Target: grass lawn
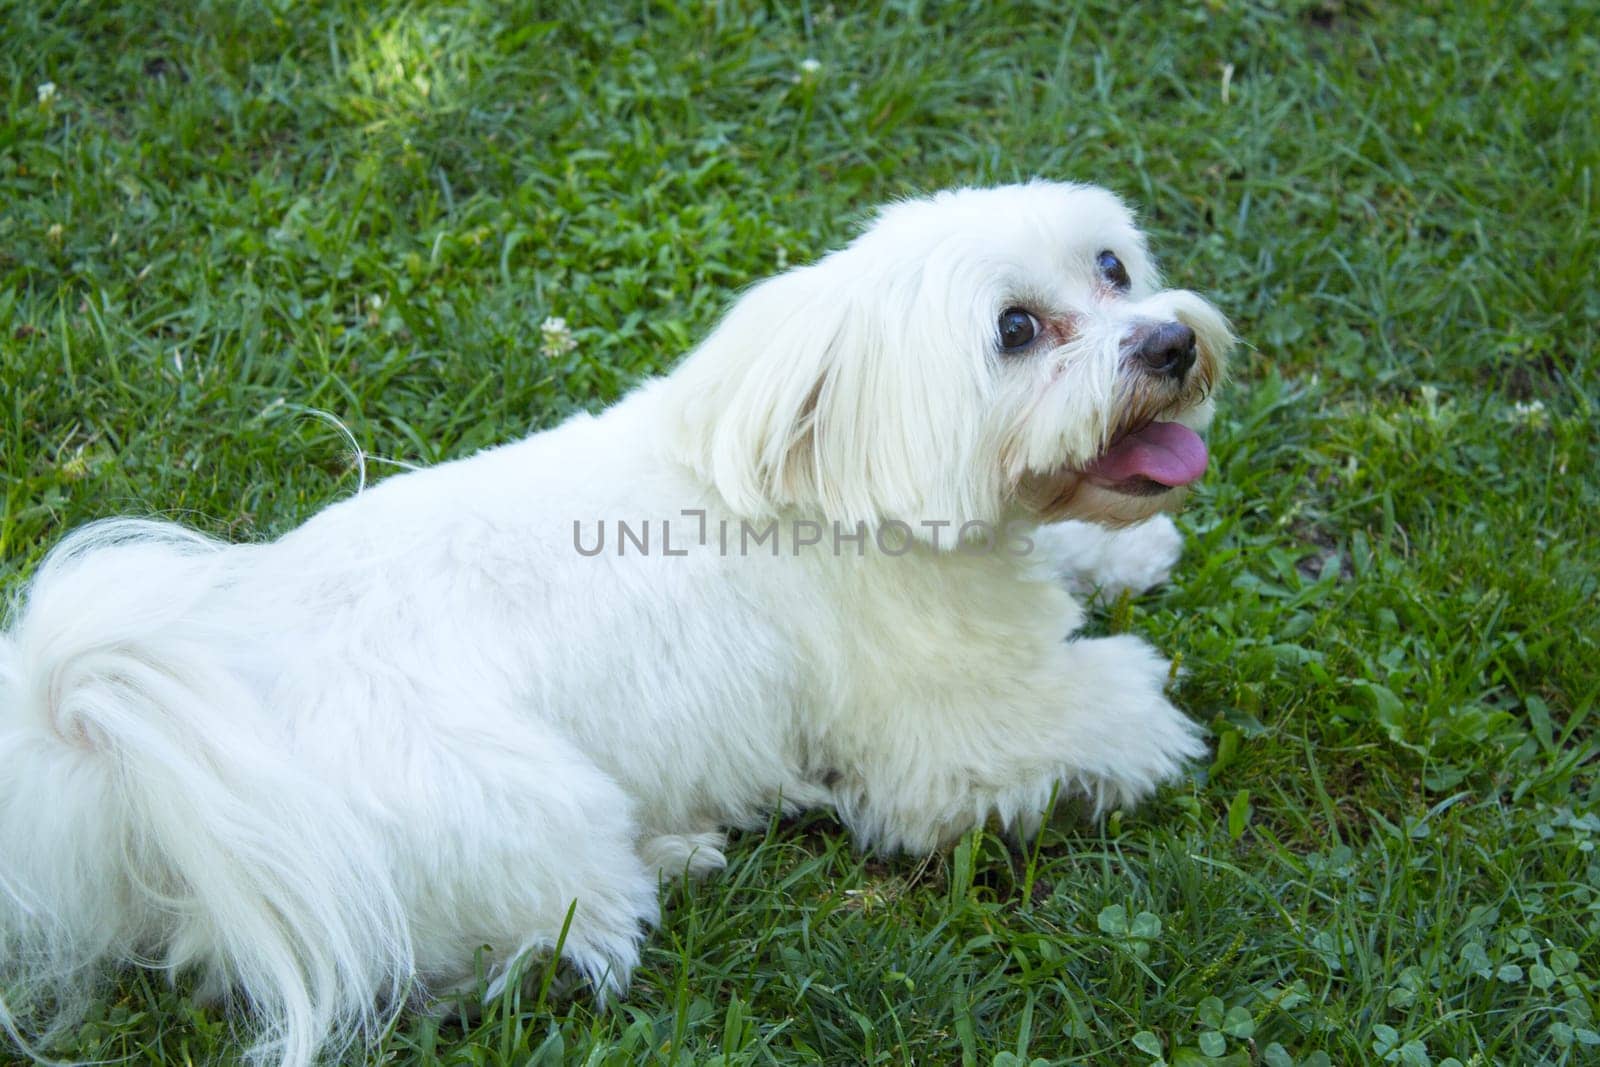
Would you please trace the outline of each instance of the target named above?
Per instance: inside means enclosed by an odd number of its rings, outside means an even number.
[[[693,345],[742,285],[845,241],[875,201],[942,186],[1043,176],[1100,181],[1137,204],[1171,281],[1209,293],[1246,339],[1213,436],[1215,465],[1182,518],[1190,546],[1172,587],[1100,610],[1096,627],[1143,633],[1185,665],[1177,701],[1212,729],[1215,760],[1144,808],[1096,826],[1064,816],[1026,853],[980,834],[927,863],[864,856],[822,815],[741,838],[722,877],[665,891],[666,915],[626,1001],[508,997],[476,1019],[401,1017],[381,1049],[394,1063],[1255,1064],[1600,1063],[1600,876],[1596,720],[1600,681],[1600,283],[1599,16],[1591,0],[1514,5],[1273,0],[1161,4],[822,4],[158,3],[0,0],[0,582],[13,589],[63,531],[100,515],[156,512],[235,539],[269,539],[357,487],[348,440],[312,410],[335,414],[371,458],[433,464],[604,404]],[[129,974],[59,1055],[140,1063],[226,1061],[237,1047],[226,1017],[146,974]],[[545,355],[539,325],[549,315],[567,320],[577,348]]]

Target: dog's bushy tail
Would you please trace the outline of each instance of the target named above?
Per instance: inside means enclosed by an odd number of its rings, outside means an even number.
[[[119,964],[141,963],[199,975],[201,993],[242,1002],[258,1025],[252,1060],[298,1067],[379,1027],[407,993],[397,986],[411,970],[407,927],[378,846],[342,804],[288,756],[288,744],[245,678],[272,665],[230,663],[228,649],[251,654],[226,632],[231,625],[209,609],[248,547],[228,547],[173,525],[120,520],[80,530],[48,556],[0,638],[0,1023],[25,1048],[47,1051]]]

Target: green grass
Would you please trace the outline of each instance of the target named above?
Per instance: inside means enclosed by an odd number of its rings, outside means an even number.
[[[1211,294],[1247,339],[1214,436],[1216,468],[1183,517],[1191,545],[1173,587],[1102,612],[1096,625],[1145,633],[1184,662],[1179,702],[1214,730],[1216,761],[1138,812],[1097,827],[1063,817],[1026,853],[979,834],[927,864],[856,855],[839,826],[821,815],[740,839],[723,877],[666,891],[666,916],[626,1001],[599,1012],[587,998],[498,1002],[479,1019],[402,1017],[382,1051],[402,1063],[1090,1063],[1579,1064],[1600,1059],[1600,870],[1595,718],[1600,685],[1600,433],[1597,18],[1593,3],[1387,5],[1293,0],[1175,4],[766,5],[137,3],[0,0],[0,580],[12,588],[64,530],[99,515],[153,511],[240,539],[273,537],[356,487],[346,441],[311,409],[334,413],[372,455],[431,464],[604,404],[687,349],[743,284],[844,241],[872,203],[906,192],[1039,175],[1103,182],[1138,204],[1170,279]],[[61,1055],[180,1063],[233,1055],[228,1020],[147,974],[131,974]],[[580,346],[556,359],[540,355],[538,323],[565,316]]]

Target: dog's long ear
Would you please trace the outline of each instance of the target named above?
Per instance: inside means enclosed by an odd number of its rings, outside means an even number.
[[[748,292],[666,383],[671,435],[678,455],[716,488],[737,514],[756,516],[796,507],[848,526],[897,519],[915,526],[923,520],[961,521],[992,517],[999,490],[975,470],[985,376],[971,355],[967,312],[929,296],[918,264],[879,264],[857,261],[848,250],[762,283]]]
[[[820,269],[808,266],[765,281],[745,293],[711,334],[663,384],[668,407],[669,446],[719,492],[736,514],[755,517],[802,504],[819,489],[815,461],[818,408],[854,316],[847,294],[834,291]]]

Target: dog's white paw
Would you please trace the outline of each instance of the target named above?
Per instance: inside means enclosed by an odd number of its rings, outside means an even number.
[[[1182,553],[1182,536],[1170,516],[1160,515],[1139,524],[1111,532],[1094,573],[1090,576],[1106,595],[1114,597],[1124,591],[1140,593],[1166,581]]]
[[[1032,536],[1036,545],[1052,562],[1054,568],[1074,592],[1081,594],[1097,593],[1110,600],[1125,591],[1139,593],[1165,582],[1182,553],[1182,536],[1170,516],[1159,515],[1141,523],[1116,530],[1090,523],[1070,521],[1042,527]]]
[[[1187,764],[1207,754],[1203,727],[1173,705],[1164,692],[1170,673],[1169,663],[1144,641],[1129,634],[1079,642],[1079,650],[1102,669],[1106,683],[1104,701],[1080,728],[1080,750],[1086,758],[1078,760],[1076,778],[1099,812],[1131,807],[1155,792],[1162,783],[1181,777]]]
[[[717,830],[697,833],[662,835],[646,840],[640,848],[641,858],[665,880],[672,880],[684,877],[701,878],[723,869],[727,862],[724,851],[727,846],[727,835]]]
[[[1204,756],[1207,751],[1202,728],[1163,696],[1137,709],[1129,724],[1131,745],[1127,763],[1112,774],[1101,777],[1096,799],[1101,809],[1130,808],[1154,793],[1161,784],[1180,778],[1188,764]]]

